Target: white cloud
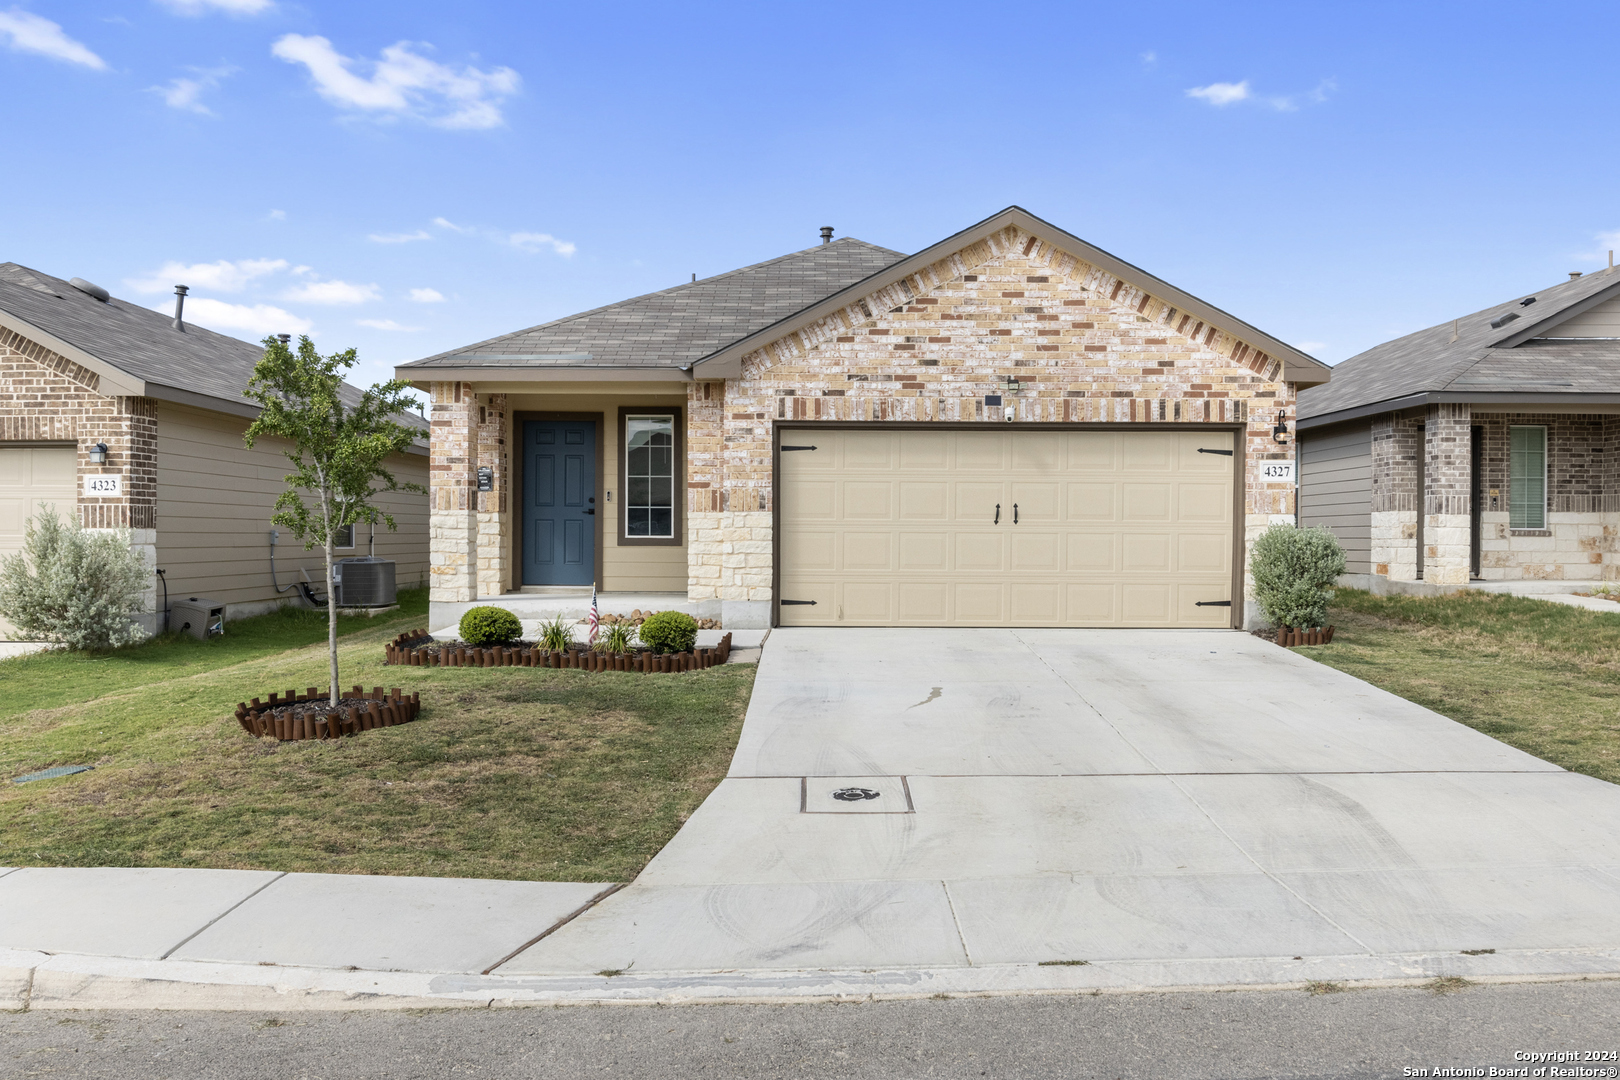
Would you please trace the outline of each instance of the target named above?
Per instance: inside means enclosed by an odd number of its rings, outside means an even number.
[[[456,232],[464,234],[471,233],[476,230],[471,227],[461,226],[449,221],[443,217],[437,217],[432,221],[436,226]]]
[[[524,251],[537,252],[549,246],[556,254],[565,257],[571,257],[577,249],[574,243],[558,239],[549,234],[539,233],[518,232],[510,235],[507,240],[510,245]]]
[[[1317,341],[1302,341],[1294,343],[1295,347],[1307,353],[1313,354],[1318,351],[1326,347],[1326,343]]]
[[[412,43],[403,41],[384,49],[378,62],[364,61],[340,55],[325,37],[288,34],[274,42],[271,54],[287,62],[306,66],[321,96],[338,105],[367,112],[412,116],[443,128],[488,129],[504,123],[498,102],[517,91],[522,80],[513,69],[501,67],[486,71],[469,66],[458,71],[414,53]],[[370,69],[369,78],[356,73],[356,69]]]
[[[184,310],[185,321],[223,332],[242,331],[256,338],[276,333],[304,334],[310,331],[313,324],[280,308],[264,304],[234,304],[204,297],[192,297],[187,300]],[[153,309],[172,316],[172,306],[165,305]]]
[[[1192,88],[1186,91],[1187,96],[1207,101],[1211,104],[1220,107],[1249,99],[1251,95],[1248,80],[1237,83],[1227,83],[1217,82],[1204,87]]]
[[[436,303],[443,302],[445,298],[442,293],[432,288],[411,288],[409,292],[410,299],[417,303]]]
[[[9,12],[0,12],[0,35],[13,51],[33,53],[98,70],[105,70],[108,65],[95,53],[83,44],[68,37],[60,25],[40,16],[13,7]]]
[[[199,99],[204,92],[218,86],[220,81],[236,69],[228,67],[211,69],[191,68],[192,76],[175,77],[167,86],[155,86],[148,89],[163,96],[167,106],[206,115],[215,115]]]
[[[432,238],[428,232],[421,230],[412,233],[370,234],[367,238],[373,242],[391,244],[406,243],[416,241],[428,240]]]
[[[271,209],[268,214],[268,219],[277,221],[286,220],[287,214],[285,210],[279,209]]]
[[[1139,58],[1142,64],[1149,67],[1155,65],[1158,59],[1154,51],[1147,51],[1139,54]]]
[[[213,263],[185,264],[172,261],[166,263],[155,272],[142,278],[128,280],[129,285],[141,292],[161,292],[170,290],[176,284],[186,284],[197,290],[221,292],[238,292],[254,279],[286,269],[289,263],[281,259],[256,259],[235,261],[221,260]]]
[[[181,15],[201,15],[216,11],[234,15],[252,15],[271,10],[274,6],[273,0],[158,0],[163,6]]]
[[[380,299],[380,290],[376,284],[359,285],[339,280],[309,282],[298,286],[281,295],[287,301],[330,305],[352,305]]]
[[[363,319],[357,321],[357,325],[385,331],[418,332],[424,329],[423,327],[406,326],[398,323],[391,319]]]

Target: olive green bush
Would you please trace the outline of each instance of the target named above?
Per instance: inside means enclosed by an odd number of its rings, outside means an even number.
[[[1346,568],[1345,554],[1337,538],[1325,527],[1299,529],[1291,525],[1275,525],[1259,536],[1252,545],[1249,565],[1254,584],[1254,595],[1268,621],[1274,625],[1307,628],[1321,627],[1325,623],[1328,604],[1334,596],[1332,586]]]
[[[694,647],[698,629],[697,621],[692,617],[679,611],[663,611],[647,617],[638,629],[639,641],[657,653],[688,652]]]
[[[468,610],[460,620],[458,630],[460,638],[468,644],[478,646],[503,645],[519,638],[522,632],[521,623],[517,616],[507,609],[494,606],[478,606]]]

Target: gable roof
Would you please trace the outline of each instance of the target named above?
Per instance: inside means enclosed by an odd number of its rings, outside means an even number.
[[[0,324],[98,374],[102,393],[115,396],[142,396],[247,416],[257,415],[259,408],[242,396],[249,377],[262,352],[262,347],[187,322],[183,332],[175,330],[171,316],[114,297],[102,302],[61,279],[9,262],[0,264]],[[404,425],[426,429],[426,422],[411,412],[399,418]],[[357,399],[360,390],[347,387]]]
[[[1148,294],[1272,356],[1283,365],[1283,380],[1305,386],[1328,382],[1331,369],[1322,362],[1210,304],[1014,205],[917,253],[893,263],[856,282],[715,351],[697,362],[696,377],[728,377],[740,373],[741,357],[812,324],[863,297],[894,283],[1012,225],[1144,291]]]
[[[723,347],[903,258],[901,253],[851,238],[843,238],[719,275],[611,304],[399,366],[402,376],[445,375],[451,370],[476,372],[484,377],[505,371],[545,369],[571,373],[574,378],[597,378],[610,369],[630,369],[648,373],[679,372]]]
[[[1620,339],[1558,339],[1557,326],[1610,299],[1620,297],[1620,274],[1604,271],[1575,278],[1376,346],[1334,366],[1332,383],[1302,392],[1297,400],[1300,424],[1309,427],[1437,401],[1519,398],[1529,401],[1556,401],[1574,396],[1610,395],[1620,402]]]

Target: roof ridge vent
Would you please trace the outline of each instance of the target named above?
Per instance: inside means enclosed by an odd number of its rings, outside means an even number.
[[[70,279],[69,284],[76,289],[104,303],[110,301],[110,295],[107,290],[82,278],[76,277]]]

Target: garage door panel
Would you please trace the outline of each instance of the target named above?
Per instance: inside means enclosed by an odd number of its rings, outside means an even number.
[[[821,451],[783,455],[779,489],[782,598],[817,601],[781,608],[782,625],[1059,626],[1225,627],[1230,622],[1231,577],[1234,564],[1234,456],[1198,453],[1198,449],[1231,449],[1232,433],[1167,430],[895,430],[879,432],[824,430],[794,432],[791,443],[822,447]]]
[[[25,522],[30,515],[31,501],[18,497],[0,496],[0,550],[9,547],[13,550],[20,548],[25,530]],[[15,546],[8,545],[6,541],[15,539]]]
[[[78,489],[76,448],[70,446],[21,447],[0,445],[0,557],[19,551],[25,542],[27,522],[52,510],[64,518],[76,514]],[[15,628],[0,618],[0,640]]]
[[[897,567],[904,573],[944,574],[950,570],[950,534],[942,530],[927,532],[904,532],[897,534]]]

